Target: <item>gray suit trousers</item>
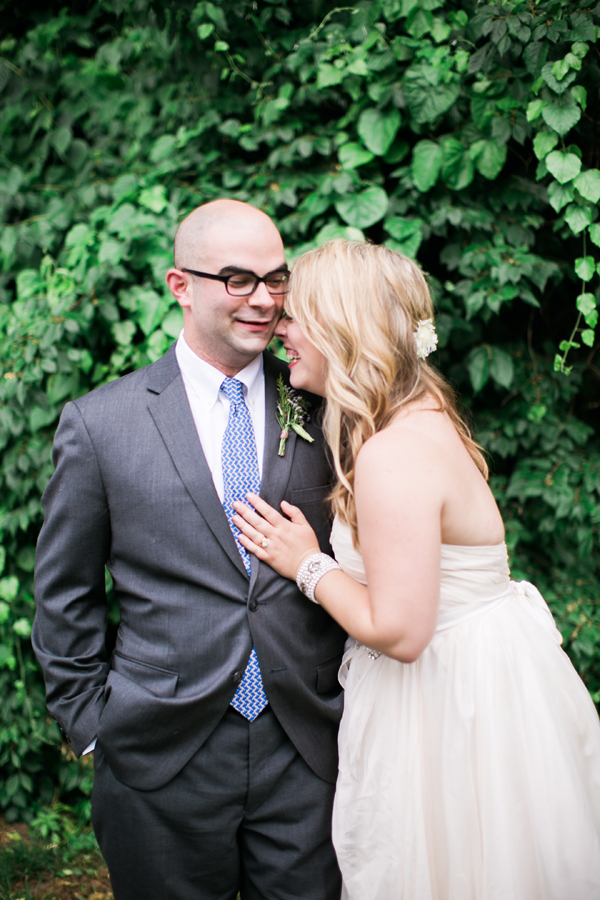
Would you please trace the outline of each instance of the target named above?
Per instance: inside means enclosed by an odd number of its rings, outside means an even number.
[[[340,878],[330,837],[334,785],[322,780],[308,767],[283,730],[269,707],[251,724],[231,707],[208,740],[169,784],[152,791],[142,791],[126,786],[115,777],[100,747],[96,750],[93,807],[94,828],[101,848],[109,866],[115,900],[236,900],[238,888],[244,900],[340,900]]]

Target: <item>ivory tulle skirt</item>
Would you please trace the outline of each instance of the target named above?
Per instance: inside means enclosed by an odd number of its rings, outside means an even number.
[[[349,639],[340,677],[345,687],[345,709],[339,734],[340,766],[333,820],[333,838],[344,882],[342,900],[600,900],[600,724],[591,698],[560,645],[560,635],[541,595],[531,584],[509,582],[505,547],[452,547],[442,546],[442,592],[438,628],[430,645],[415,663],[405,664],[375,654]],[[345,570],[360,580],[360,559],[338,522],[331,541]]]

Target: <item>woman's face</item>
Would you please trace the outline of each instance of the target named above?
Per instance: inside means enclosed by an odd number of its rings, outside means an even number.
[[[302,389],[323,397],[325,396],[325,386],[327,374],[327,362],[325,357],[306,337],[296,322],[284,313],[274,332],[282,341],[288,356],[290,371],[290,383],[293,388]]]

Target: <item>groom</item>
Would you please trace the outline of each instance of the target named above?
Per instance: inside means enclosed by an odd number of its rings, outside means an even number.
[[[292,583],[249,556],[236,539],[231,503],[255,489],[275,508],[283,498],[303,509],[326,549],[329,525],[324,502],[331,477],[315,415],[307,425],[313,444],[290,433],[284,457],[278,457],[277,379],[288,367],[265,351],[283,307],[288,274],[280,235],[270,218],[247,204],[222,199],[196,209],[181,223],[175,239],[175,267],[166,274],[169,287],[183,309],[184,331],[175,345],[157,362],[66,405],[54,442],[55,472],[44,495],[45,520],[37,547],[34,646],[45,674],[48,706],[78,756],[95,744],[94,827],[110,871],[115,900],[234,900],[239,890],[243,900],[333,900],[339,896],[339,875],[329,836],[337,760],[336,733],[343,703],[337,679],[345,635],[321,608],[308,602]],[[122,614],[115,651],[106,659],[104,565],[110,570]]]

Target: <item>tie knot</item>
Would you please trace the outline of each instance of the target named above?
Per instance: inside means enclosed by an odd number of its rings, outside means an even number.
[[[239,403],[243,401],[243,385],[241,381],[235,379],[227,376],[221,385],[220,390],[224,393],[231,403]]]

